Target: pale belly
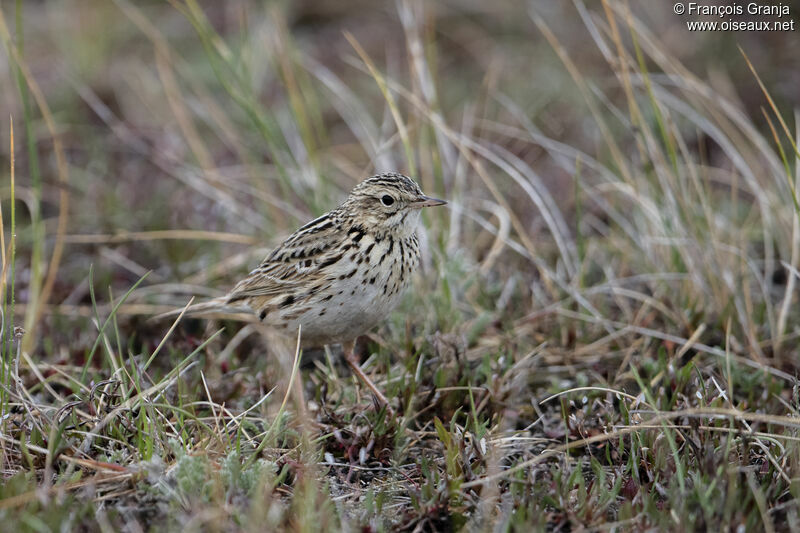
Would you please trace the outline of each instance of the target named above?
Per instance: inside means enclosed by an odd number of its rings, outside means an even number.
[[[355,339],[359,335],[366,333],[385,319],[397,305],[405,291],[399,290],[388,296],[383,294],[383,285],[370,284],[364,285],[347,284],[338,290],[343,290],[343,294],[338,294],[317,308],[309,310],[293,321],[289,322],[288,329],[296,333],[298,325],[302,326],[301,337],[303,345],[308,346],[343,342]]]
[[[330,289],[322,291],[309,300],[302,313],[287,311],[281,314],[285,322],[284,332],[296,336],[298,327],[302,325],[301,342],[303,346],[316,346],[350,341],[363,334],[382,322],[400,302],[410,282],[418,261],[418,252],[409,250],[404,258],[391,256],[378,266],[378,261],[385,249],[383,245],[373,247],[372,260],[359,265],[354,275],[341,279],[342,274],[332,281]],[[352,265],[341,270],[344,275],[353,271]]]

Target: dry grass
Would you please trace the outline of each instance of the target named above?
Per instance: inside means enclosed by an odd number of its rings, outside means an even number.
[[[411,1],[382,5],[268,7],[252,1],[142,3],[83,1],[66,14],[62,4],[3,4],[0,31],[7,52],[0,94],[15,123],[0,135],[9,175],[2,177],[3,339],[0,372],[0,519],[20,531],[87,530],[486,530],[575,529],[610,530],[739,528],[774,530],[799,527],[798,272],[800,261],[796,116],[787,111],[798,104],[785,58],[749,33],[737,36],[737,56],[707,70],[680,47],[689,38],[709,49],[732,36],[689,34],[665,9],[636,2],[499,4],[486,11]],[[251,324],[179,320],[170,326],[146,321],[154,314],[221,293],[295,226],[333,207],[359,179],[390,168],[415,175],[427,192],[449,199],[451,209],[428,213],[423,231],[426,254],[415,289],[388,322],[370,335],[364,367],[394,402],[395,418],[378,409],[331,349],[302,353]]]

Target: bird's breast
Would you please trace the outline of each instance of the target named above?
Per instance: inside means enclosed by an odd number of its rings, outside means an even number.
[[[294,301],[304,303],[280,311],[280,318],[290,332],[296,332],[298,325],[302,325],[303,343],[307,345],[327,344],[351,340],[367,332],[386,318],[400,301],[419,263],[419,248],[416,234],[401,239],[391,235],[382,236],[366,234],[359,239],[356,246],[351,246],[339,260],[320,273],[324,282],[314,294],[298,295]]]

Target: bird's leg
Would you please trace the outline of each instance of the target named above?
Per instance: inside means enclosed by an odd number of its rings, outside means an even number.
[[[355,351],[355,342],[353,341],[342,343],[345,359],[354,374],[371,390],[378,400],[383,406],[389,407],[389,401],[360,367]]]

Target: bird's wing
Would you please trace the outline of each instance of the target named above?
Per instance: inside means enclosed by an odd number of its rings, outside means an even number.
[[[346,235],[338,235],[341,231],[340,226],[334,223],[329,214],[311,221],[288,238],[279,246],[256,268],[244,279],[237,284],[226,299],[230,302],[241,300],[259,299],[260,308],[272,297],[285,296],[314,285],[317,281],[323,277],[325,268],[337,262],[347,250],[347,245],[343,246]]]

